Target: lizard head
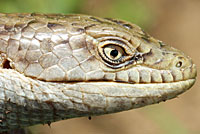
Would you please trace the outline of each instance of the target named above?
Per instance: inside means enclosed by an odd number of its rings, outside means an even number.
[[[0,72],[9,78],[19,74],[19,83],[23,84],[23,80],[30,81],[33,86],[39,83],[49,88],[67,93],[72,91],[80,93],[82,98],[80,98],[81,102],[77,101],[78,108],[82,108],[82,105],[89,107],[90,111],[86,111],[86,115],[110,113],[125,110],[159,102],[168,99],[173,98],[190,88],[194,84],[196,75],[196,68],[191,59],[182,52],[174,48],[169,46],[145,33],[141,28],[133,24],[124,21],[112,19],[106,19],[83,15],[45,15],[29,14],[24,16],[22,15],[15,15],[13,19],[19,20],[24,24],[17,24],[3,27],[1,32],[0,53],[0,67],[4,68],[7,66],[15,72],[11,73],[7,69]],[[4,14],[1,21],[12,19],[12,16],[8,17]],[[83,109],[76,111],[78,116],[83,116],[79,112]]]
[[[111,104],[123,105],[125,110],[134,107],[140,107],[145,105],[167,100],[173,98],[182,93],[188,89],[194,84],[196,75],[197,74],[196,67],[193,63],[190,57],[186,55],[181,51],[165,44],[161,41],[154,38],[145,32],[138,26],[125,21],[118,20],[112,19],[105,19],[91,17],[97,23],[86,27],[86,32],[88,36],[86,37],[87,47],[90,51],[90,53],[94,54],[96,58],[99,62],[94,66],[100,71],[92,74],[87,78],[98,78],[98,80],[116,82],[112,84],[113,88],[110,89],[105,86],[106,90],[108,96],[120,96],[118,101],[115,100],[111,101]],[[135,96],[135,98],[132,102],[132,107],[125,103],[129,102],[123,97],[125,96],[131,97]],[[117,108],[110,105],[112,110]],[[121,83],[129,83],[123,86]],[[121,110],[124,108],[116,110]]]
[[[87,33],[92,36],[92,43],[87,43],[97,47],[90,51],[96,50],[97,59],[101,60],[101,69],[107,73],[114,73],[117,75],[109,80],[118,81],[132,83],[168,83],[182,81],[190,79],[194,79],[196,76],[196,67],[193,63],[190,57],[189,57],[179,50],[167,45],[160,41],[152,37],[141,29],[141,28],[133,24],[129,23],[125,21],[109,19],[105,19],[109,21],[103,24],[99,29],[98,24],[88,28]]]

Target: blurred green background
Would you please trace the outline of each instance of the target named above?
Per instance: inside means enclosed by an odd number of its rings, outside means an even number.
[[[150,9],[145,5],[143,1],[135,0],[0,0],[0,11],[9,13],[12,12],[26,12],[33,13],[31,12],[44,13],[65,13],[63,14],[76,13],[89,14],[96,15],[104,17],[108,17],[111,16],[115,18],[119,18],[133,21],[138,24],[144,25],[144,26],[151,22],[150,21],[150,20],[152,16],[150,18]]]
[[[0,0],[0,12],[4,12],[8,13],[13,12],[26,12],[33,13],[31,12],[44,13],[62,13],[67,14],[72,13],[87,14],[104,17],[120,18],[137,24],[150,33],[150,34],[159,39],[182,50],[193,58],[198,67],[200,64],[199,52],[200,48],[200,42],[199,38],[200,32],[200,0]],[[48,125],[38,125],[30,128],[33,134],[148,134],[200,134],[200,93],[198,89],[200,85],[198,79],[197,82],[191,90],[182,95],[178,99],[174,99],[166,102],[142,108],[114,114],[95,117],[94,116],[90,122],[87,118],[80,118],[52,123],[50,128]]]

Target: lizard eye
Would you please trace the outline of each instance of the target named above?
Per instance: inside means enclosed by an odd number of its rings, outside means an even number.
[[[120,47],[115,45],[109,44],[111,45],[106,45],[103,50],[104,53],[107,58],[112,61],[119,61],[125,54],[124,50],[122,50],[124,49]]]
[[[98,47],[98,53],[101,58],[102,58],[103,62],[104,63],[108,66],[112,68],[120,68],[127,65],[132,63],[133,62],[133,58],[135,54],[135,51],[131,49],[130,48],[131,44],[127,41],[118,37],[101,37],[96,40],[99,42]]]

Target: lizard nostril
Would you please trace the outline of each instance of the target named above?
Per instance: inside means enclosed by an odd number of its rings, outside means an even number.
[[[177,62],[176,67],[180,68],[181,66],[182,68],[182,63],[183,65],[182,61],[178,61],[180,62]]]
[[[3,65],[3,68],[8,69],[12,69],[12,67],[10,65],[10,61],[6,59],[6,61],[5,59],[2,65]]]

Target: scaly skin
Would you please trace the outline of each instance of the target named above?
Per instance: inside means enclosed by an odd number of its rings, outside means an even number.
[[[133,24],[124,21],[112,19],[105,19],[86,15],[34,14],[0,14],[0,132],[7,131],[13,129],[39,124],[49,123],[60,120],[77,117],[99,115],[118,112],[160,102],[173,98],[187,90],[194,84],[196,75],[196,68],[189,57],[180,51],[176,49],[166,45],[160,41],[155,39],[146,33],[139,27]]]

